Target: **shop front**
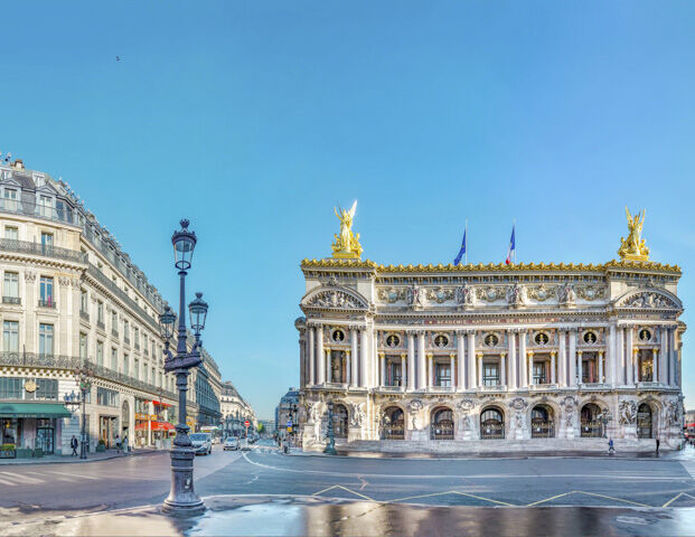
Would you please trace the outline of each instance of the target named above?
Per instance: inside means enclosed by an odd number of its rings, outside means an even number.
[[[64,405],[57,403],[32,403],[16,402],[14,403],[0,403],[0,443],[5,451],[30,450],[34,454],[55,454],[60,445],[56,446],[56,438],[60,439],[62,418],[69,418],[73,415]]]
[[[99,438],[104,444],[105,448],[110,449],[116,447],[116,437],[119,433],[118,422],[118,417],[113,415],[99,415]]]

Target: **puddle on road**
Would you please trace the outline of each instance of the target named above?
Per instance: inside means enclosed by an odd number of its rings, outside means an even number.
[[[695,509],[647,509],[568,507],[516,508],[482,507],[435,507],[422,505],[384,504],[366,501],[330,500],[315,498],[240,498],[218,496],[205,499],[209,510],[203,515],[193,519],[177,519],[162,514],[158,507],[151,507],[99,513],[45,513],[40,517],[36,515],[8,518],[9,510],[0,514],[0,534],[4,536],[106,537],[147,535],[152,536],[160,535],[185,537],[222,536],[332,537],[407,536],[423,535],[434,536],[466,535],[472,537],[487,535],[505,536],[532,535],[539,537],[572,535],[603,536],[691,535],[695,522]]]

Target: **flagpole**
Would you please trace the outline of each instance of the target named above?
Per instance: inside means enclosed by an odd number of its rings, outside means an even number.
[[[466,246],[465,253],[465,263],[467,266],[468,262],[468,256],[467,237],[468,221],[466,218],[465,223],[465,228],[464,235],[466,239],[466,241],[465,248]]]
[[[517,254],[516,239],[515,237],[514,252],[514,262],[516,265],[517,259]],[[513,222],[513,230],[515,236],[515,226],[516,220],[514,217]]]

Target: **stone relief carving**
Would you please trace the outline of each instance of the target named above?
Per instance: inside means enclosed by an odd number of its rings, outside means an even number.
[[[574,416],[577,404],[577,400],[571,396],[567,396],[562,400],[561,405],[564,410],[565,416],[565,422],[567,428],[572,427],[574,420]]]
[[[408,305],[415,309],[421,309],[425,307],[426,303],[426,299],[425,294],[426,290],[414,283],[407,291],[407,301]]]
[[[544,284],[538,286],[530,287],[527,292],[528,297],[539,302],[543,302],[553,297],[556,293],[556,286],[549,287]]]
[[[622,400],[619,404],[619,423],[622,425],[627,425],[634,424],[636,420],[637,411],[636,402],[629,400]]]
[[[476,298],[483,300],[487,302],[492,302],[503,299],[505,296],[505,289],[502,287],[488,286],[483,287],[476,288]]]
[[[582,286],[577,286],[576,292],[577,296],[584,300],[591,301],[600,299],[604,298],[605,294],[605,287],[598,285],[584,285]]]
[[[347,309],[366,309],[367,305],[356,298],[340,290],[327,290],[318,293],[309,299],[306,303],[307,306]]]
[[[670,299],[655,292],[643,292],[636,295],[634,295],[623,301],[621,305],[626,307],[649,308],[673,308],[677,309],[678,305]]]
[[[457,305],[462,306],[470,306],[474,304],[474,290],[470,285],[464,284],[455,289],[454,294],[454,300]]]
[[[436,287],[428,290],[426,296],[428,300],[441,304],[447,301],[452,300],[454,295],[454,291],[450,289],[446,289],[441,287]]]
[[[509,305],[516,307],[524,305],[526,301],[526,289],[522,286],[515,282],[512,286],[508,287],[506,294],[506,298]]]
[[[574,304],[576,300],[576,294],[571,283],[567,282],[557,288],[558,300],[560,304],[564,305],[569,306]]]
[[[465,413],[469,412],[474,408],[475,404],[473,400],[471,399],[463,399],[457,405],[460,410]]]
[[[350,426],[355,427],[360,427],[366,418],[366,413],[364,409],[365,403],[361,402],[359,403],[350,403]]]
[[[524,410],[528,405],[528,404],[524,399],[520,397],[516,397],[509,403],[509,407],[520,411]]]
[[[377,295],[380,301],[385,302],[392,304],[401,301],[405,301],[407,297],[407,290],[404,288],[385,287],[387,288],[378,288]]]
[[[32,271],[25,271],[24,276],[25,280],[31,282],[35,281],[36,279],[36,273]]]
[[[682,422],[682,406],[679,401],[670,401],[666,408],[666,421],[668,425],[673,426],[680,426]]]
[[[415,413],[419,411],[423,408],[424,408],[424,404],[422,400],[418,399],[414,399],[408,402],[407,409],[410,413]]]

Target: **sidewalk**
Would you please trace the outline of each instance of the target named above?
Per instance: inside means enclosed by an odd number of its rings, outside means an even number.
[[[0,459],[0,466],[5,465],[49,464],[62,463],[84,463],[102,461],[122,457],[127,457],[122,452],[114,450],[108,450],[101,453],[96,453],[90,452],[87,459],[83,460],[78,457],[74,457],[67,455],[50,455],[38,458],[2,459]],[[138,449],[130,452],[127,456],[134,456],[143,455],[167,451],[168,450],[161,450],[151,449]]]

